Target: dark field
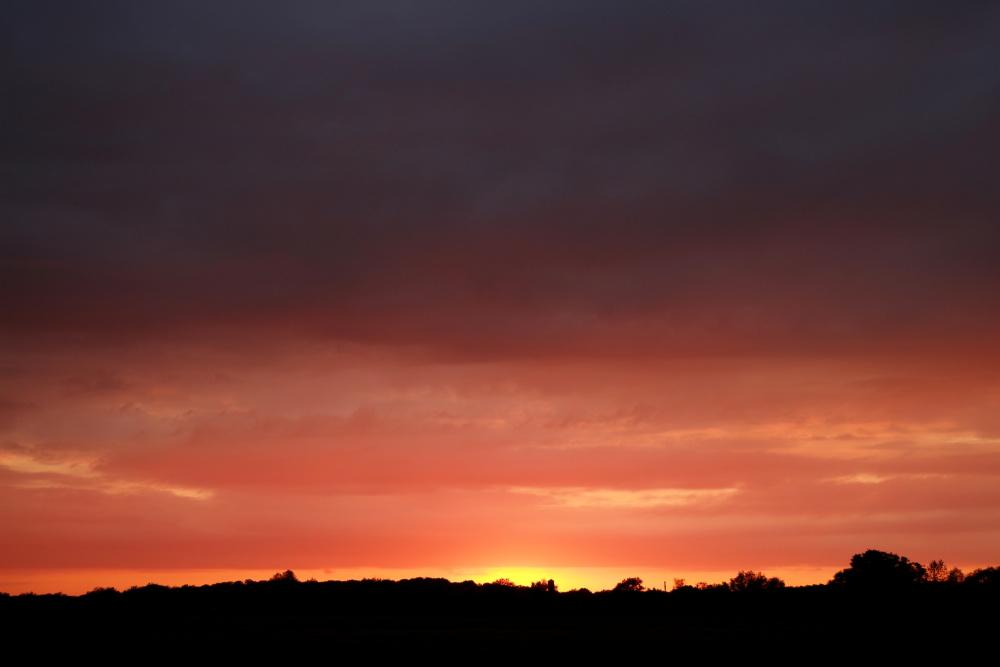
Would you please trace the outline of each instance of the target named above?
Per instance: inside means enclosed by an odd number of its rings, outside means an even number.
[[[111,652],[119,656],[218,661],[259,659],[351,664],[381,660],[431,659],[458,662],[502,660],[615,661],[641,659],[693,661],[757,658],[780,663],[890,660],[945,651],[949,657],[973,656],[995,645],[998,594],[994,587],[921,587],[919,591],[839,592],[826,587],[792,588],[761,594],[662,593],[657,591],[625,594],[532,593],[521,589],[462,597],[460,584],[430,584],[430,589],[403,591],[399,585],[375,584],[324,588],[320,585],[258,586],[248,591],[235,586],[161,590],[140,600],[136,591],[72,597],[38,596],[3,599],[4,626],[10,637],[49,653]]]

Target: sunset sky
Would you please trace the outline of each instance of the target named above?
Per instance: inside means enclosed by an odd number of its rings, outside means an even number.
[[[432,576],[481,581],[555,579],[560,588],[610,588],[625,577],[719,581],[749,568],[799,584],[825,582],[856,553],[871,548],[972,569],[1000,561],[1000,4],[968,1],[388,1],[6,1],[0,17],[0,591],[81,593],[96,586],[195,583],[263,577],[284,569],[320,579]]]

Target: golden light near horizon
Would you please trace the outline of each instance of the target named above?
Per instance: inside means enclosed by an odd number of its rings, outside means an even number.
[[[616,584],[628,577],[639,577],[646,588],[672,591],[677,578],[689,585],[705,582],[712,584],[727,582],[737,574],[736,570],[664,569],[644,567],[499,567],[449,568],[447,569],[423,568],[401,569],[395,568],[361,567],[330,569],[292,569],[300,581],[343,581],[369,579],[384,579],[396,581],[419,578],[440,578],[455,582],[472,581],[478,584],[487,584],[506,579],[518,586],[529,586],[536,582],[553,580],[560,592],[584,589],[594,592],[613,589]],[[145,571],[76,568],[72,570],[9,570],[5,573],[2,590],[11,595],[41,591],[81,596],[96,587],[113,587],[122,592],[133,586],[141,587],[151,583],[171,587],[208,585],[224,582],[253,580],[264,581],[285,570],[277,567],[261,569],[209,570],[186,569],[180,570],[161,569]],[[791,586],[801,586],[827,582],[843,565],[832,567],[810,567],[762,568],[768,576],[776,576]],[[959,563],[961,570],[972,571],[976,566]]]

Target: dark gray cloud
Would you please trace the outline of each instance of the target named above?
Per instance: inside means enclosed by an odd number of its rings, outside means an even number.
[[[208,324],[286,321],[303,330],[366,340],[436,344],[474,354],[619,347],[699,349],[822,347],[853,341],[980,334],[997,328],[1000,187],[996,162],[1000,113],[1000,11],[983,3],[557,3],[379,2],[357,3],[12,3],[0,11],[3,197],[0,265],[7,330],[75,329],[103,336]]]

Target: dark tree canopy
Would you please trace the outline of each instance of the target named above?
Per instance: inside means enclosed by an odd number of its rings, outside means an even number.
[[[855,554],[850,561],[850,567],[836,573],[830,583],[834,585],[845,585],[857,588],[882,588],[904,586],[923,582],[927,574],[923,566],[897,554],[870,549],[861,554]]]
[[[943,560],[932,560],[926,568],[926,581],[932,583],[941,583],[947,581],[949,572],[947,567]]]
[[[785,587],[785,582],[777,577],[768,578],[764,573],[752,571],[740,571],[728,584],[728,589],[735,592],[771,590]]]
[[[963,578],[965,582],[971,584],[981,584],[1000,585],[1000,567],[988,567],[974,570]]]
[[[625,578],[615,586],[613,590],[616,591],[632,591],[636,592],[644,590],[642,579],[637,577]]]
[[[546,580],[542,580],[534,582],[531,584],[530,588],[534,590],[542,590],[553,593],[557,591],[557,587],[553,579]]]
[[[518,585],[508,578],[499,578],[490,583],[492,584],[490,585],[507,587],[512,588],[516,588]]]

